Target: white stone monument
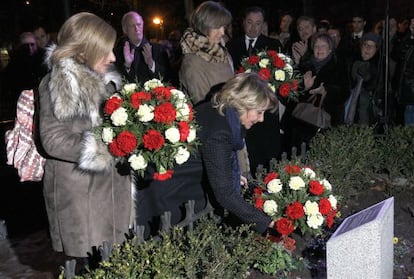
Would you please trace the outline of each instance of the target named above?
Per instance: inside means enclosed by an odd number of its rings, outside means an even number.
[[[393,251],[394,223],[394,198],[392,197],[361,211],[346,218],[327,242],[327,279],[365,279],[393,279],[393,265],[394,255]]]

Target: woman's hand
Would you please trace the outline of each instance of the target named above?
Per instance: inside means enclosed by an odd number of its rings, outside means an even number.
[[[322,96],[325,96],[327,92],[324,86],[324,83],[322,82],[319,87],[313,89],[309,91],[309,94],[313,95],[317,95],[318,94]]]
[[[312,73],[311,71],[307,71],[304,75],[303,77],[304,81],[304,88],[305,90],[309,90],[314,84],[314,83],[316,76],[317,75],[313,76],[312,77]]]
[[[248,186],[248,182],[247,178],[241,175],[240,178],[240,184],[245,188],[249,187]]]

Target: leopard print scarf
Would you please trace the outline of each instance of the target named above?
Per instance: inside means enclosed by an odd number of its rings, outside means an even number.
[[[227,51],[225,47],[220,44],[210,43],[207,37],[201,34],[195,32],[191,27],[185,30],[180,42],[183,54],[193,53],[199,56],[203,59],[208,62],[214,62],[223,63],[227,62]]]

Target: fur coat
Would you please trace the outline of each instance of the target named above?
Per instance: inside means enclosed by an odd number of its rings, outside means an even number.
[[[47,156],[44,180],[44,195],[50,226],[50,231],[53,247],[57,251],[63,251],[66,255],[76,257],[87,257],[87,253],[92,251],[92,247],[102,245],[103,241],[121,243],[124,239],[124,234],[128,232],[131,215],[131,182],[129,168],[116,162],[109,153],[106,146],[94,135],[93,129],[103,121],[100,112],[104,99],[112,93],[115,88],[107,85],[120,85],[120,76],[113,72],[109,73],[102,77],[88,67],[70,58],[61,59],[55,64],[50,58],[50,54],[54,51],[52,46],[46,59],[50,69],[50,73],[44,77],[39,87],[39,127],[41,144]]]

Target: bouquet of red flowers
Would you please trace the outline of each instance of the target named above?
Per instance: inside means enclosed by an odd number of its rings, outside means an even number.
[[[263,51],[249,57],[242,59],[240,68],[237,73],[248,72],[257,72],[261,78],[269,83],[269,85],[279,98],[297,101],[299,95],[298,90],[299,74],[295,72],[292,66],[292,59],[284,54],[271,50]]]
[[[166,86],[159,80],[153,79],[144,83],[143,88],[134,83],[124,85],[122,89],[107,99],[104,106],[104,122],[98,129],[98,133],[104,143],[108,145],[109,150],[112,155],[127,160],[132,169],[142,176],[150,165],[155,166],[154,180],[165,180],[172,177],[174,164],[184,164],[198,145],[196,134],[197,127],[195,122],[191,104],[182,91],[170,86]]]
[[[296,229],[303,234],[309,233],[314,236],[321,235],[323,226],[332,228],[335,218],[339,216],[337,199],[332,193],[332,187],[328,180],[317,175],[311,167],[300,166],[295,164],[287,164],[281,171],[271,171],[265,175],[263,180],[258,180],[258,185],[254,190],[253,199],[255,206],[270,216],[275,222],[275,228],[278,233],[282,242],[288,250],[294,249],[294,240],[289,237]]]

